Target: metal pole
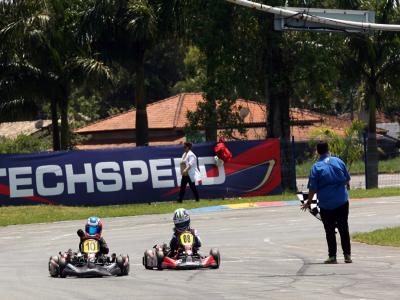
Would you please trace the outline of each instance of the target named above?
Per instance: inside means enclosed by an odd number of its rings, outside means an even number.
[[[293,180],[292,186],[295,187],[295,188],[297,192],[297,186],[296,169],[296,159],[295,146],[295,142],[293,134],[292,136],[292,158],[293,164],[292,166],[294,171],[293,172],[294,175]]]
[[[368,170],[367,166],[368,162],[367,155],[367,133],[365,132],[363,132],[363,137],[364,155],[364,160],[365,178],[365,188],[368,189],[368,179],[367,181],[368,175]]]
[[[371,30],[394,31],[400,31],[400,25],[396,24],[381,24],[340,20],[310,15],[303,12],[298,12],[280,8],[278,8],[267,5],[245,0],[226,0],[227,1],[239,5],[251,8],[258,10],[283,16],[290,18],[293,18],[308,22],[312,22],[322,24],[339,27],[340,28],[354,28],[361,29],[366,31]]]

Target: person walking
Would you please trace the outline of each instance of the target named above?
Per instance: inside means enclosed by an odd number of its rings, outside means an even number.
[[[336,227],[340,234],[342,248],[345,262],[352,263],[351,254],[351,248],[348,222],[349,208],[348,193],[346,187],[349,187],[350,176],[347,170],[344,162],[340,159],[329,154],[329,150],[328,143],[324,142],[320,142],[317,146],[317,152],[320,156],[318,161],[312,167],[309,178],[308,186],[309,192],[308,201],[303,204],[301,210],[308,210],[316,193],[319,201],[320,211],[321,218],[324,226],[328,248],[328,259],[324,262],[327,264],[333,264],[337,263],[336,255],[337,253],[337,246],[335,232]]]
[[[181,203],[185,194],[187,185],[188,183],[195,197],[195,201],[199,201],[199,195],[195,183],[200,180],[201,176],[197,166],[197,158],[195,154],[191,151],[192,147],[192,143],[188,142],[184,142],[184,152],[181,159],[180,168],[182,177],[181,181],[179,197],[178,202]]]

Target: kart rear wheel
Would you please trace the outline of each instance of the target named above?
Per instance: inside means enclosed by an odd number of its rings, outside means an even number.
[[[211,267],[214,269],[218,269],[220,265],[220,255],[219,250],[215,249],[211,249],[210,251],[210,255],[213,257],[216,262],[216,265]]]
[[[117,262],[118,267],[120,268],[121,272],[120,276],[125,276],[129,274],[130,267],[129,260],[129,256],[125,256],[119,255],[116,260]],[[128,262],[127,264],[125,263]]]
[[[157,269],[159,270],[163,270],[162,266],[162,262],[163,262],[165,257],[163,251],[158,251],[156,252],[157,262]]]
[[[145,252],[142,260],[143,266],[144,264],[145,269],[150,270],[154,269],[148,265],[148,254],[146,250]]]

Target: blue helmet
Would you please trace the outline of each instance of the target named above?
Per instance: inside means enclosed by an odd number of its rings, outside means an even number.
[[[88,218],[85,228],[85,231],[87,235],[92,236],[101,235],[103,225],[101,220],[97,217],[93,216]]]

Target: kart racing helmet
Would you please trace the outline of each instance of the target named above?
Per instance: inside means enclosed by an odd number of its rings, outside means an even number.
[[[101,220],[97,217],[93,216],[88,218],[85,228],[85,232],[90,236],[101,235],[103,225]]]
[[[175,210],[174,214],[173,219],[175,225],[175,229],[179,232],[182,232],[188,230],[190,226],[190,218],[189,214],[187,210],[183,208],[178,208],[180,209]]]

